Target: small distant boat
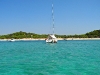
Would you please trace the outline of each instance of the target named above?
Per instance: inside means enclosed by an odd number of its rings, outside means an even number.
[[[15,41],[15,40],[13,38],[8,41],[13,42]]]
[[[53,7],[53,2],[52,5],[52,14],[53,26],[53,34],[48,35],[47,40],[46,38],[46,43],[57,43],[57,39],[55,35],[54,34],[54,20]]]

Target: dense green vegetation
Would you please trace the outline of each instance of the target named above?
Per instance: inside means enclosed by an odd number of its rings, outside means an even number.
[[[16,32],[11,34],[3,35],[0,36],[0,39],[9,39],[13,38],[16,39],[29,38],[46,38],[48,36],[44,34],[41,35],[33,33],[28,33],[20,31],[21,32]]]
[[[100,30],[96,30],[89,32],[85,34],[77,35],[78,34],[72,35],[61,35],[63,36],[60,35],[61,38],[100,38]]]
[[[20,31],[21,32],[16,32],[11,34],[3,35],[0,36],[0,39],[9,39],[13,38],[16,39],[29,38],[47,38],[48,35],[46,34],[40,34],[42,35],[33,33],[28,33]],[[57,38],[100,38],[100,30],[96,30],[89,32],[85,34],[78,35],[74,34],[76,35],[56,35]]]

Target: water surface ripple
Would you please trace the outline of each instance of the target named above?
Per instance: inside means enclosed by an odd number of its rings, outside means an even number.
[[[88,40],[76,41],[72,40],[74,41],[58,41],[58,43],[56,44],[45,43],[45,41],[27,41],[9,42],[0,42],[0,75],[100,75],[100,41],[94,40],[90,41]]]

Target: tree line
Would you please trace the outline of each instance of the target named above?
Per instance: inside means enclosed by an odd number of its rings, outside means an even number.
[[[47,38],[48,35],[46,34],[41,34],[29,33],[21,31],[18,32],[17,32],[10,34],[4,35],[0,35],[0,39],[9,39],[13,38],[16,39],[29,38]],[[54,35],[58,38],[100,38],[100,30],[96,30],[89,32],[85,34],[77,35],[78,34],[72,35],[56,35],[58,34]]]

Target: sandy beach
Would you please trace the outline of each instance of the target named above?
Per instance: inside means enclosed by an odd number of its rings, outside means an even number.
[[[57,38],[57,40],[100,40],[100,38]],[[28,41],[41,40],[45,40],[45,38],[36,38],[38,39],[30,38],[25,38],[21,39],[13,39],[16,41]],[[0,39],[0,41],[10,41],[12,39]]]
[[[100,40],[100,38],[66,38],[68,39],[64,39],[67,40]]]

